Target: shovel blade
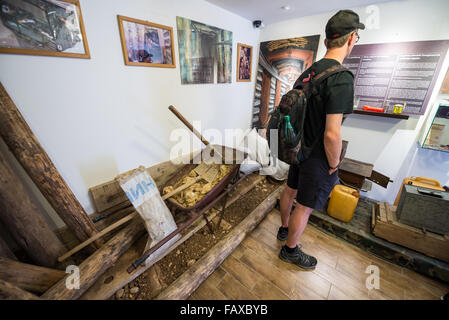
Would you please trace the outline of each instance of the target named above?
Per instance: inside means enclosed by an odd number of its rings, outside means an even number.
[[[211,167],[202,177],[203,179],[210,183],[213,182],[218,174],[218,169],[214,167]]]
[[[198,175],[199,176],[200,176],[206,173],[207,171],[210,167],[210,166],[203,162],[200,163],[200,164],[196,166],[194,170]]]

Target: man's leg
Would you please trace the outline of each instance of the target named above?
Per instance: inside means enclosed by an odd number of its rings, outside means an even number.
[[[281,195],[280,200],[280,210],[282,227],[286,228],[289,224],[289,220],[291,209],[292,209],[293,201],[296,197],[297,193],[297,190],[289,187],[290,186],[286,186]]]
[[[299,167],[296,165],[291,165],[288,174],[287,185],[281,195],[280,200],[281,224],[277,234],[277,239],[281,241],[285,241],[287,239],[288,231],[289,218],[292,207],[293,201],[297,194]]]
[[[302,205],[297,202],[295,208],[290,217],[288,225],[289,231],[287,240],[286,245],[291,248],[295,248],[299,239],[303,232],[308,222],[309,217],[313,209]]]
[[[313,209],[300,204],[297,201],[295,209],[292,213],[289,220],[288,227],[288,235],[286,243],[281,249],[279,256],[280,259],[286,262],[292,263],[298,266],[303,269],[308,270],[312,270],[316,267],[317,263],[316,258],[305,253],[296,245],[305,228],[308,222],[309,217]]]

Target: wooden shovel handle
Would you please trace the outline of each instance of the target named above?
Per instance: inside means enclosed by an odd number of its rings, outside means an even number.
[[[96,234],[92,237],[81,243],[77,246],[60,257],[58,259],[59,263],[63,261],[74,254],[93,242],[121,225],[132,219],[138,215],[136,211],[133,213],[128,215],[114,223],[100,232]]]
[[[177,118],[187,126],[189,130],[193,132],[206,146],[210,144],[208,140],[207,140],[202,136],[200,132],[198,132],[188,120],[184,118],[184,117],[174,106],[170,105],[168,108],[169,110],[175,114]]]

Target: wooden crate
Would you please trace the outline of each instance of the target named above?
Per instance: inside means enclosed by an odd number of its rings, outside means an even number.
[[[379,202],[373,206],[372,219],[372,233],[378,237],[422,253],[427,255],[444,261],[449,262],[449,238],[446,234],[444,236],[429,232],[425,232],[417,228],[406,225],[398,222],[396,215],[396,206],[394,206],[384,202]]]

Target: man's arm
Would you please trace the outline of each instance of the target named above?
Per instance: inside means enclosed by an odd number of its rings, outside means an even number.
[[[335,167],[337,167],[340,161],[340,157],[342,145],[341,131],[341,127],[343,116],[343,114],[326,114],[326,125],[324,135],[324,143],[325,151],[327,158],[329,166],[336,169],[329,169],[329,174],[331,174],[337,170]]]

